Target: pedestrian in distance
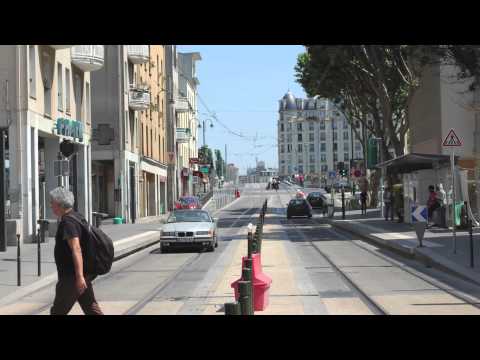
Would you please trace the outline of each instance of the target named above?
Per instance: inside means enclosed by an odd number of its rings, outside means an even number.
[[[427,202],[428,214],[428,221],[431,222],[433,218],[434,211],[441,206],[438,197],[437,193],[435,192],[435,188],[432,184],[428,187],[429,193],[429,197]]]
[[[366,215],[367,213],[367,193],[364,189],[360,194],[361,206],[362,215]]]
[[[77,300],[86,315],[104,315],[95,299],[92,282],[95,278],[93,246],[88,232],[78,223],[86,221],[81,215],[73,210],[74,202],[74,194],[62,187],[58,187],[50,192],[50,203],[52,211],[59,219],[55,240],[54,256],[58,275],[54,303],[49,312],[53,315],[67,315]]]
[[[384,190],[383,197],[384,207],[384,213],[385,221],[388,221],[388,219],[390,211],[394,211],[393,210],[391,207],[391,198],[392,198],[390,190],[388,186],[386,186]]]

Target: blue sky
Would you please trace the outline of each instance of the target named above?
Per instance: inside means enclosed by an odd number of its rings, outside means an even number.
[[[199,95],[211,111],[216,113],[218,119],[232,131],[248,138],[246,139],[232,134],[216,121],[213,128],[207,127],[206,142],[209,147],[221,150],[223,155],[227,143],[228,161],[239,167],[241,174],[246,172],[246,167],[255,165],[255,154],[270,167],[278,167],[276,140],[276,123],[278,116],[278,100],[290,89],[296,97],[306,97],[303,89],[295,82],[294,71],[297,55],[304,50],[303,46],[243,45],[194,45],[190,46],[178,46],[178,52],[199,51],[203,59],[197,63],[197,76],[200,80]],[[198,100],[199,120],[207,118],[205,106]],[[200,130],[198,146],[203,145],[202,134]],[[252,141],[258,135],[257,142]]]

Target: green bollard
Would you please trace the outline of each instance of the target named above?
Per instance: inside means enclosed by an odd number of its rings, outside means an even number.
[[[225,315],[241,315],[241,313],[240,304],[237,302],[233,303],[225,303],[224,306],[225,311]]]
[[[253,294],[254,296],[253,289],[253,284],[252,279],[253,275],[252,266],[252,261],[253,260],[249,259],[245,262],[244,267],[242,271],[242,280],[245,281],[249,282],[250,286],[250,291],[251,297],[250,295],[249,314],[253,315],[254,309],[253,300]]]
[[[248,232],[247,238],[248,240],[248,248],[247,246],[248,252],[248,258],[250,258],[251,260],[252,255],[254,252],[253,236],[252,232]]]
[[[253,315],[251,307],[251,295],[252,297],[251,288],[251,282],[249,281],[239,281],[238,284],[239,296],[239,300],[241,312],[241,315]]]

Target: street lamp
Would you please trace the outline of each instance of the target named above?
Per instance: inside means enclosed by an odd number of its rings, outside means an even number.
[[[203,125],[199,122],[198,127],[199,128],[203,128],[203,146],[207,145],[206,144],[206,122],[209,121],[210,123],[210,128],[213,128],[214,126],[213,121],[209,118],[206,119],[202,121]]]
[[[381,194],[380,202],[381,206],[381,216],[383,216],[384,208],[383,198],[384,192],[384,167],[381,167],[381,175],[380,182],[381,188],[380,186]],[[379,137],[373,137],[374,140],[377,141],[377,153],[379,153],[379,159],[380,163],[383,163],[383,152],[381,151],[379,143],[384,141],[384,139]]]

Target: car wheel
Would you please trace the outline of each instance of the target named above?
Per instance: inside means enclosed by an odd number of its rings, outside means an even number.
[[[165,246],[161,245],[160,246],[160,253],[167,253],[167,250]]]
[[[212,245],[208,245],[207,248],[207,252],[213,252],[215,251],[215,247],[214,244],[210,244]]]
[[[215,248],[219,247],[218,246],[218,239],[219,238],[215,237]]]

